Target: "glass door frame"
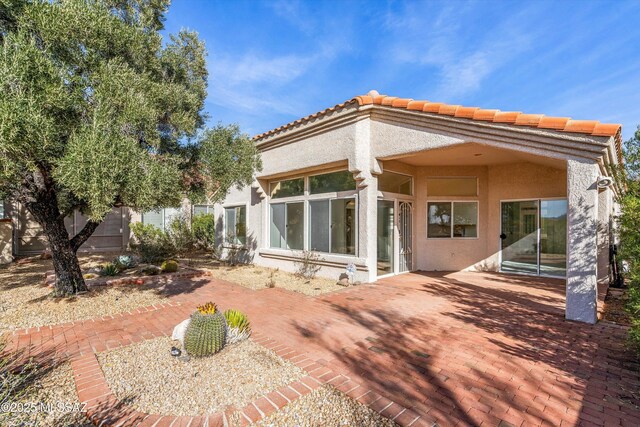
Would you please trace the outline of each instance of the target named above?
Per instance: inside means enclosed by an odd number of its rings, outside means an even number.
[[[516,202],[536,202],[537,206],[536,229],[536,242],[537,252],[536,256],[537,264],[536,274],[525,272],[504,271],[502,268],[503,255],[502,240],[498,236],[499,244],[499,272],[507,274],[513,274],[537,277],[559,278],[563,279],[566,278],[566,273],[562,276],[546,274],[542,273],[540,268],[541,262],[541,205],[543,201],[562,200],[568,200],[567,197],[547,197],[543,198],[506,199],[499,200],[500,206],[500,226],[499,230],[502,234],[503,226],[503,213],[502,211],[503,203]],[[567,215],[569,208],[567,204]],[[568,245],[568,235],[566,240]],[[565,254],[567,254],[568,250],[565,250]]]
[[[393,235],[393,272],[377,275],[377,279],[410,273],[411,271],[415,271],[415,225],[416,217],[415,213],[416,205],[414,196],[410,196],[384,192],[379,192],[379,196],[376,200],[376,222],[378,219],[377,202],[381,201],[394,202]],[[400,217],[399,206],[400,202],[410,202],[412,207],[411,222],[411,262],[412,270],[409,270],[400,272],[400,238],[399,221]],[[376,234],[376,242],[378,237]],[[376,256],[377,258],[377,249]]]

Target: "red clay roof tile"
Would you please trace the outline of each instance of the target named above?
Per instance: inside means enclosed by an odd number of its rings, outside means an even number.
[[[597,121],[581,120],[574,120],[564,117],[550,117],[539,114],[524,114],[520,112],[508,112],[492,109],[481,109],[477,107],[466,107],[455,105],[381,95],[374,90],[367,94],[358,96],[345,102],[264,133],[254,136],[255,141],[297,125],[342,109],[349,105],[354,104],[359,106],[372,105],[380,105],[388,107],[456,117],[478,121],[501,123],[567,132],[601,136],[614,137],[619,157],[621,154],[621,124],[604,124]]]

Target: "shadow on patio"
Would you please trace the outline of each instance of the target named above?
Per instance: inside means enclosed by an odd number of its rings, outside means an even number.
[[[299,332],[331,352],[337,364],[357,375],[355,380],[369,385],[384,395],[445,425],[461,422],[465,425],[499,424],[501,420],[515,425],[548,423],[557,426],[562,420],[572,425],[584,421],[640,420],[640,401],[637,392],[640,379],[637,360],[624,346],[625,330],[604,324],[592,326],[563,320],[564,282],[556,279],[523,278],[482,273],[430,273],[397,276],[360,289],[349,297],[337,294],[328,298],[335,315],[336,335],[332,336],[325,325],[309,322],[294,321]],[[370,333],[369,337],[345,348],[338,329],[343,324],[366,328]],[[403,307],[419,305],[422,301],[427,309],[420,313],[404,312]]]

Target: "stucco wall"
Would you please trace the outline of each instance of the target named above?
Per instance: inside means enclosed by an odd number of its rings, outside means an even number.
[[[566,198],[566,171],[531,163],[517,163],[505,165],[479,166],[431,166],[418,168],[416,176],[416,196],[415,239],[416,265],[418,269],[429,271],[446,271],[469,270],[497,271],[499,267],[501,200],[552,198]],[[474,239],[429,239],[426,234],[427,214],[427,202],[438,200],[477,200],[479,204],[478,209],[478,237]],[[428,197],[425,179],[431,177],[451,177],[474,176],[478,178],[479,192],[477,197]]]
[[[12,262],[13,230],[13,226],[11,220],[7,219],[0,219],[0,264],[6,264]]]

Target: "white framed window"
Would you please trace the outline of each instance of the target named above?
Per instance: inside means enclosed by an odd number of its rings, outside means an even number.
[[[298,202],[276,203],[270,204],[270,247],[277,248],[297,250],[304,250],[304,230],[305,226],[304,215],[304,201],[296,201]]]
[[[308,249],[313,251],[355,256],[357,251],[357,190],[353,174],[345,170],[338,170],[278,181],[270,183],[269,233],[270,247],[283,249],[300,250]]]
[[[429,201],[427,204],[427,238],[432,238],[436,239],[441,238],[453,239],[476,238],[478,237],[478,201]]]
[[[142,214],[142,223],[146,224],[150,224],[162,230],[167,230],[169,227],[173,219],[180,215],[181,212],[180,208],[164,208],[159,210],[153,211],[148,211]]]
[[[5,211],[4,204],[4,200],[0,199],[0,219],[4,219],[5,217]]]
[[[337,254],[352,255],[356,255],[356,230],[357,216],[356,201],[355,197],[349,197],[345,198],[315,199],[309,201],[309,248],[314,251]]]
[[[194,216],[202,214],[214,214],[214,206],[212,205],[193,205],[192,210],[192,216]]]
[[[246,243],[247,228],[246,215],[246,205],[240,205],[242,206],[224,207],[225,213],[224,218],[225,242],[230,244],[245,245]]]

